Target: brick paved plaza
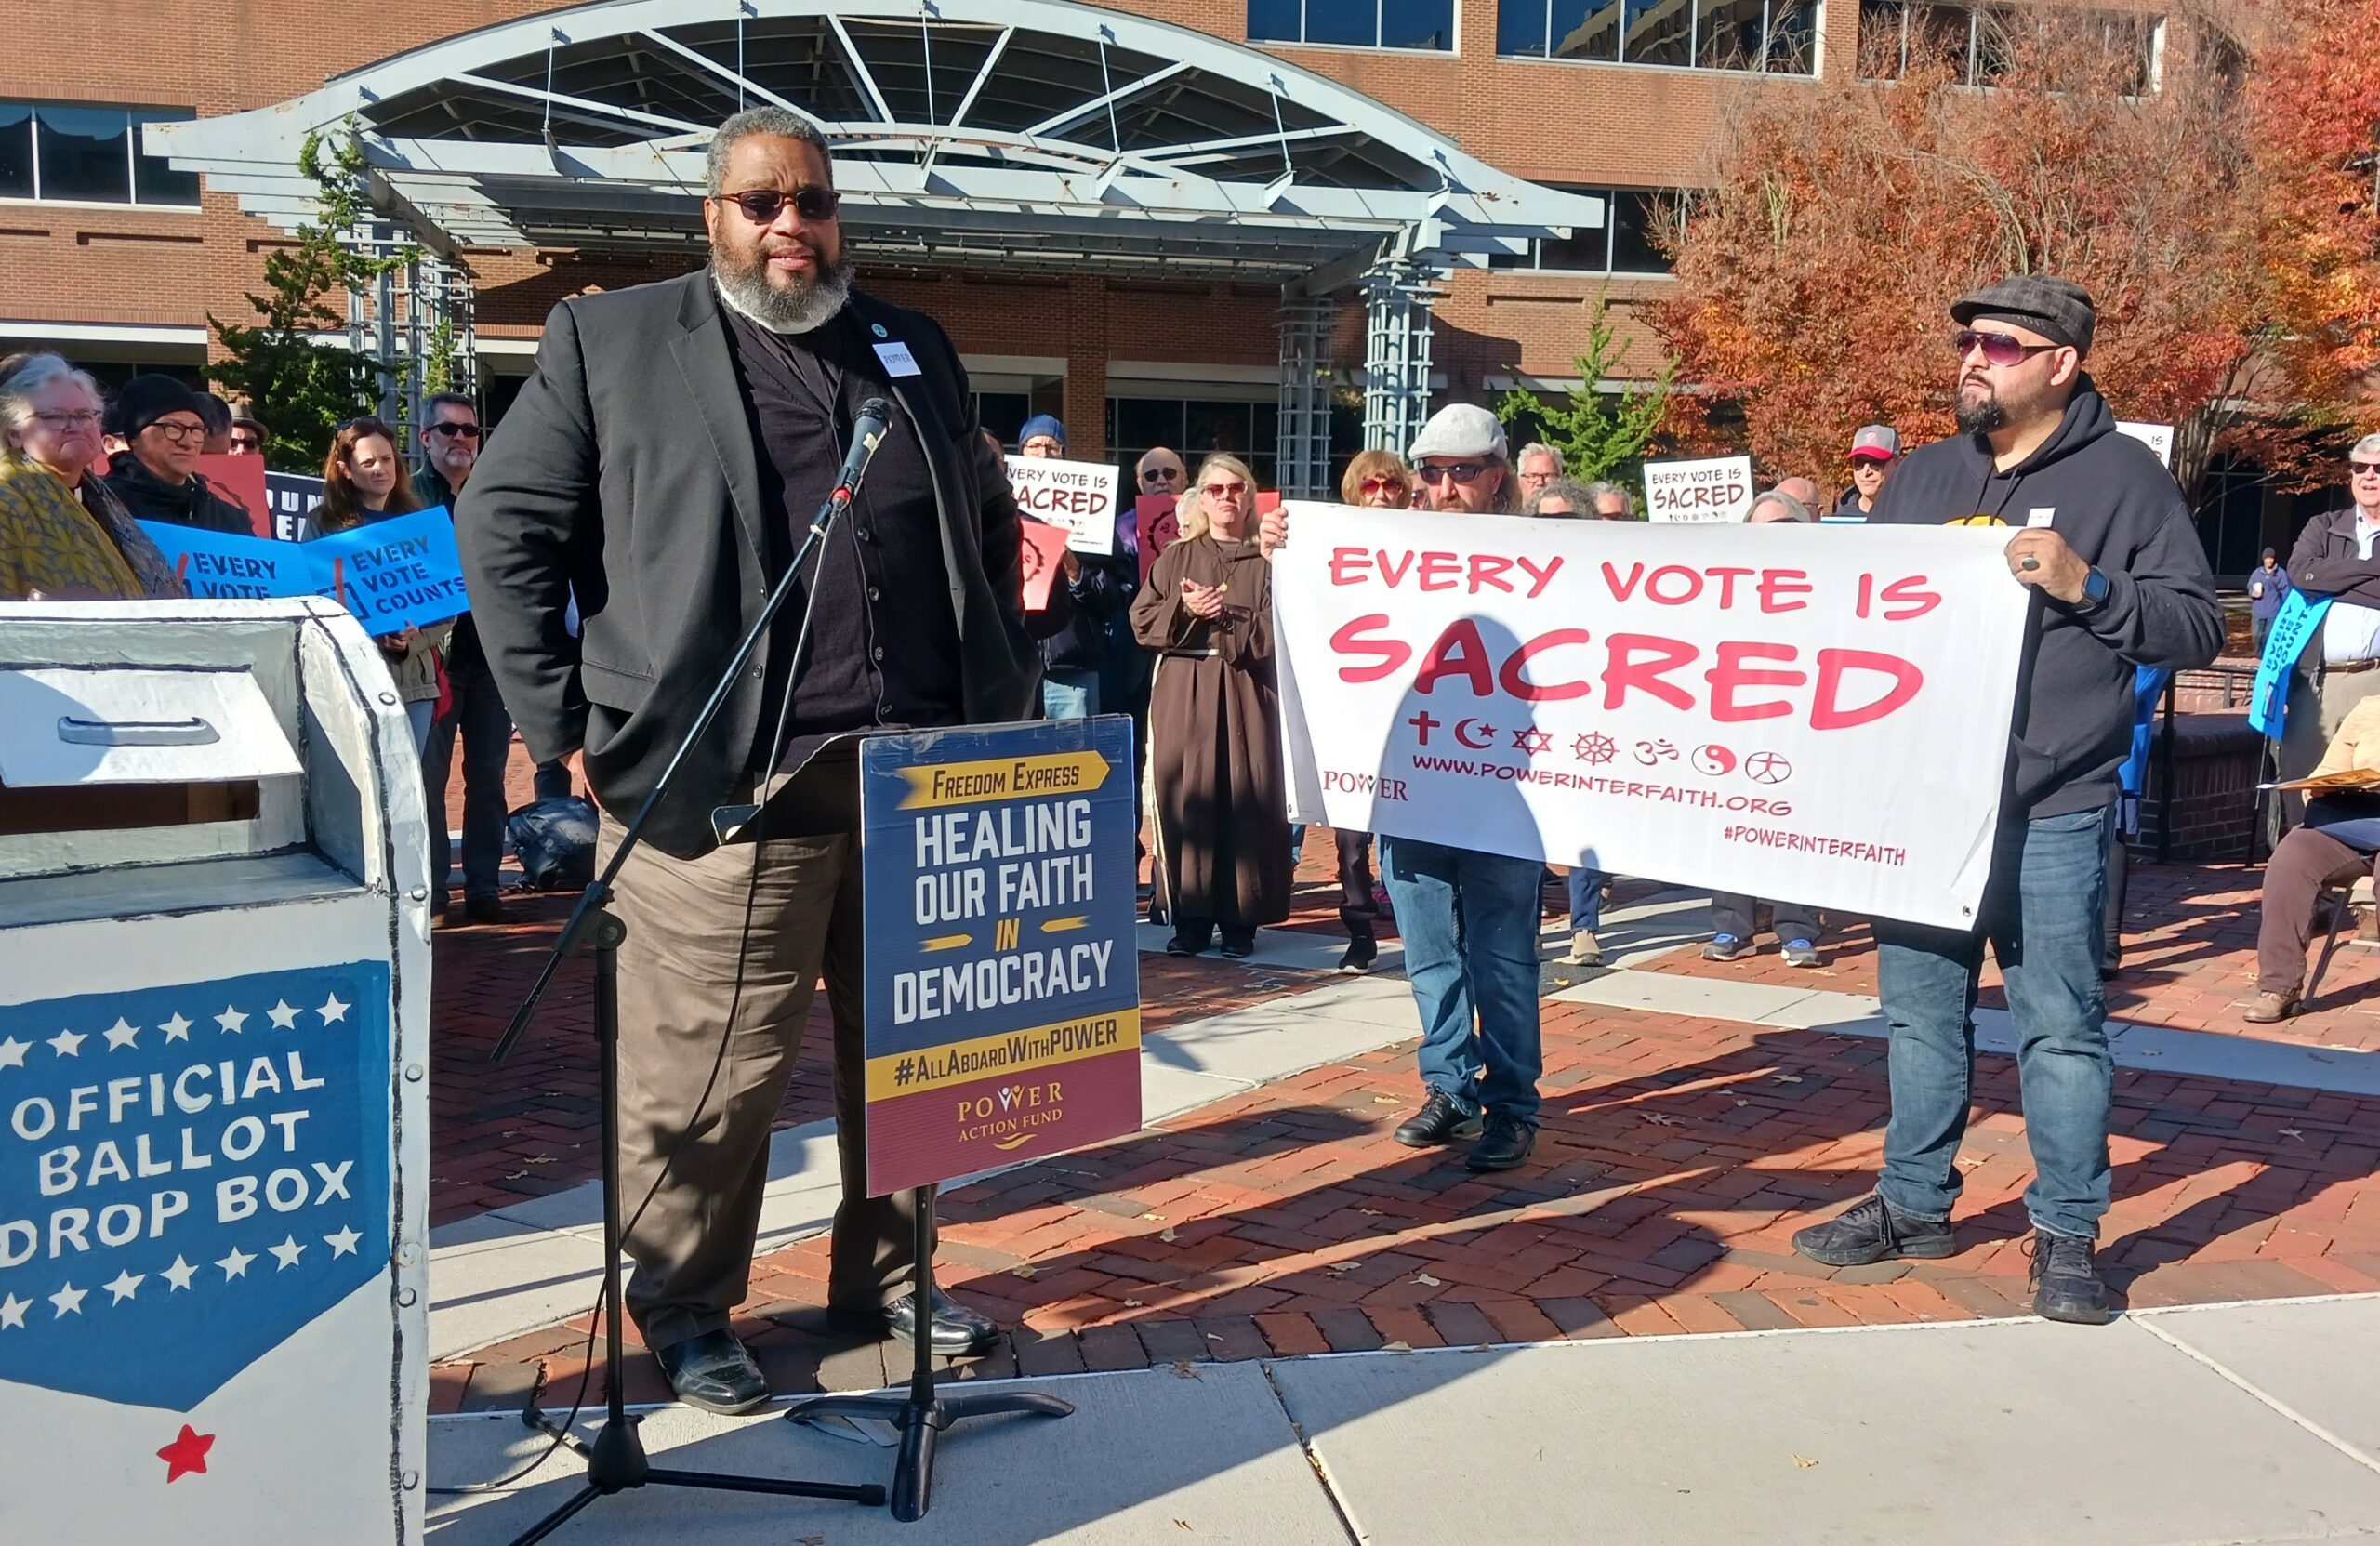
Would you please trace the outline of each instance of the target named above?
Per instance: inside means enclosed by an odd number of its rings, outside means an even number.
[[[1329,1063],[1170,1117],[1126,1140],[1009,1170],[944,1195],[941,1282],[1012,1328],[1000,1347],[952,1372],[976,1378],[1365,1349],[2016,1316],[2023,1312],[2028,1230],[2019,1197],[2030,1172],[2011,1059],[1983,1057],[1964,1167],[1961,1255],[1937,1262],[1825,1271],[1791,1255],[1790,1232],[1868,1188],[1885,1116],[1884,1043],[1872,1037],[1552,998],[1545,1005],[1544,1135],[1530,1165],[1501,1176],[1472,1176],[1455,1153],[1402,1149],[1389,1133],[1419,1103],[1409,1040]],[[2111,1283],[2138,1308],[2380,1288],[2380,1097],[2158,1071],[2149,1051],[2118,1070],[2113,1130],[2117,1200],[2101,1239]],[[581,964],[513,1060],[497,1069],[483,1061],[571,899],[516,897],[512,926],[443,932],[437,944],[432,1217],[441,1225],[583,1183],[597,1172],[595,1074]],[[2380,1047],[2380,951],[2343,948],[2312,1012],[2280,1026],[2244,1027],[2238,1011],[2252,990],[2256,873],[2241,867],[2135,865],[2123,973],[2110,985],[2110,1015],[2137,1026],[2259,1037],[2342,1085],[2371,1089],[2360,1064]],[[887,1349],[825,1331],[826,1240],[818,1236],[763,1258],[738,1324],[780,1393],[881,1384]],[[1140,960],[1148,1029],[1160,1030],[1327,985],[1329,973],[1144,955]],[[539,1374],[575,1385],[588,1323],[584,1316],[439,1365],[434,1410],[515,1406]],[[1772,953],[1722,967],[1699,960],[1699,938],[1629,969],[1843,995],[1874,994],[1873,951],[1856,927],[1831,945],[1822,971],[1791,971]],[[1309,833],[1293,930],[1335,932],[1328,833]],[[823,1006],[780,1123],[828,1117]],[[631,1399],[667,1399],[647,1356],[628,1371]],[[1550,994],[1599,975],[1554,966]],[[1655,888],[1626,882],[1622,905]]]

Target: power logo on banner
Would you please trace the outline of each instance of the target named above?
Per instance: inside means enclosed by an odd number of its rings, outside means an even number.
[[[879,1196],[1135,1132],[1141,1124],[1132,750],[1129,718],[1107,718],[869,737],[861,747],[862,862],[866,926],[865,1018],[868,1190]]]
[[[186,1413],[300,1328],[388,1270],[390,1246],[390,973],[385,962],[356,962],[117,994],[101,994],[0,1007],[0,1381]]]
[[[2283,737],[2290,681],[2295,662],[2320,627],[2331,604],[2331,598],[2313,598],[2294,588],[2283,601],[2268,632],[2253,685],[2247,721],[2259,734],[2275,741]]]
[[[1970,924],[1989,873],[2028,606],[2002,555],[2009,534],[1955,527],[1694,527],[1383,511],[1298,504],[1274,569],[1282,712],[1294,819],[1950,927]]]

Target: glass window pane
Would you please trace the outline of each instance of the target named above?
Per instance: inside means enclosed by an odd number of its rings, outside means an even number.
[[[1618,57],[1621,7],[1620,0],[1552,0],[1552,52],[1556,58],[1612,63]]]
[[[1815,73],[1818,0],[1770,0],[1770,29],[1765,68],[1769,73],[1808,75]]]
[[[1377,0],[1308,0],[1305,41],[1311,44],[1374,46],[1378,37]]]
[[[1671,263],[1656,244],[1661,193],[1644,191],[1618,191],[1611,200],[1612,271],[1617,273],[1658,274],[1671,272]]]
[[[2009,62],[2012,31],[2017,20],[2003,7],[1976,12],[1974,72],[1970,84],[1981,86],[1995,83],[2006,73]]]
[[[1912,7],[1910,19],[1908,64],[1913,68],[1922,64],[1947,66],[1955,79],[1967,80],[1971,49],[1971,15],[1964,8],[1942,4]]]
[[[34,193],[32,109],[24,104],[0,102],[0,197],[31,198]]]
[[[1693,0],[1623,0],[1623,62],[1684,66],[1691,63],[1690,47]]]
[[[1543,57],[1547,51],[1547,17],[1544,0],[1499,0],[1497,50],[1500,55],[1511,57]]]
[[[1765,0],[1701,0],[1696,39],[1696,61],[1700,68],[1717,70],[1758,70],[1762,55]]]
[[[39,126],[40,180],[44,198],[128,203],[130,194],[126,139],[129,115],[122,109],[44,106],[35,110]]]
[[[185,111],[135,111],[131,115],[134,138],[136,198],[141,203],[195,205],[199,203],[199,178],[196,174],[175,170],[165,157],[149,155],[141,147],[139,126],[148,123],[187,121],[194,115]]]
[[[1183,404],[1187,420],[1184,434],[1185,449],[1197,453],[1223,451],[1248,459],[1254,451],[1250,423],[1250,404],[1246,402],[1193,401]],[[1263,449],[1268,453],[1276,449],[1268,444]]]
[[[1029,401],[1025,393],[985,391],[976,394],[979,422],[982,428],[992,432],[1006,446],[1015,446],[1017,440],[1017,432],[1029,414]]]
[[[1858,43],[1858,66],[1861,79],[1897,79],[1902,73],[1907,7],[1899,0],[1861,0]]]
[[[1249,0],[1248,18],[1248,36],[1252,41],[1295,42],[1301,40],[1302,0]]]
[[[1183,444],[1182,403],[1176,400],[1113,399],[1116,410],[1111,444],[1143,450],[1162,444],[1180,452]]]
[[[1454,15],[1453,0],[1381,0],[1379,44],[1383,46],[1449,51],[1453,45]]]

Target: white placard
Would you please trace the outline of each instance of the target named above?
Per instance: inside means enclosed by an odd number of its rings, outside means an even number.
[[[1748,516],[1754,496],[1751,457],[1736,456],[1646,463],[1645,467],[1647,520],[1654,522],[1678,523],[1740,522]]]
[[[1752,525],[1725,538],[1654,525],[1367,510],[1293,502],[1289,542],[1274,560],[1279,673],[1293,819],[1946,927],[1970,926],[1990,870],[2027,608],[2003,558],[2006,530],[1911,526]]]
[[[2156,453],[2162,464],[2171,469],[2174,440],[2174,426],[2136,421],[2118,421],[2116,427],[2119,431],[2141,442]]]
[[[1068,546],[1073,551],[1105,555],[1115,551],[1117,501],[1121,474],[1115,466],[1010,456],[1007,464],[1016,501],[1025,514],[1068,529]]]

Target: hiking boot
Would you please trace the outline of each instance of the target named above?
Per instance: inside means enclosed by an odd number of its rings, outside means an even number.
[[[1791,1240],[1795,1252],[1828,1266],[1855,1266],[1898,1259],[1937,1259],[1954,1255],[1956,1248],[1949,1222],[1920,1219],[1895,1209],[1877,1194],[1870,1194],[1835,1219],[1797,1231]]]
[[[1533,1150],[1537,1130],[1533,1125],[1520,1118],[1501,1115],[1491,1115],[1486,1122],[1483,1134],[1466,1157],[1466,1168],[1475,1172],[1493,1171],[1517,1168],[1527,1160]]]
[[[1574,932],[1569,951],[1564,958],[1567,963],[1590,967],[1603,966],[1603,953],[1595,932],[1588,930],[1580,930]]]
[[[1734,961],[1750,953],[1752,947],[1750,942],[1729,933],[1721,933],[1715,935],[1705,946],[1701,954],[1703,959],[1719,962]]]
[[[2291,1018],[2299,1013],[2302,1006],[2298,992],[2293,991],[2286,993],[2258,992],[2242,1017],[2247,1023],[2259,1024],[2273,1024]]]
[[[1421,1110],[1394,1132],[1395,1141],[1408,1147],[1435,1146],[1479,1136],[1483,1129],[1482,1119],[1475,1114],[1466,1112],[1455,1101],[1441,1091],[1432,1090]]]
[[[1796,968],[1818,968],[1821,964],[1821,958],[1813,942],[1805,939],[1787,941],[1781,947],[1780,954],[1785,966]]]
[[[2046,1319],[2082,1325],[2105,1325],[2110,1320],[2105,1286],[2095,1262],[2092,1240],[2037,1228],[2033,1239],[2030,1278],[2034,1313]]]

